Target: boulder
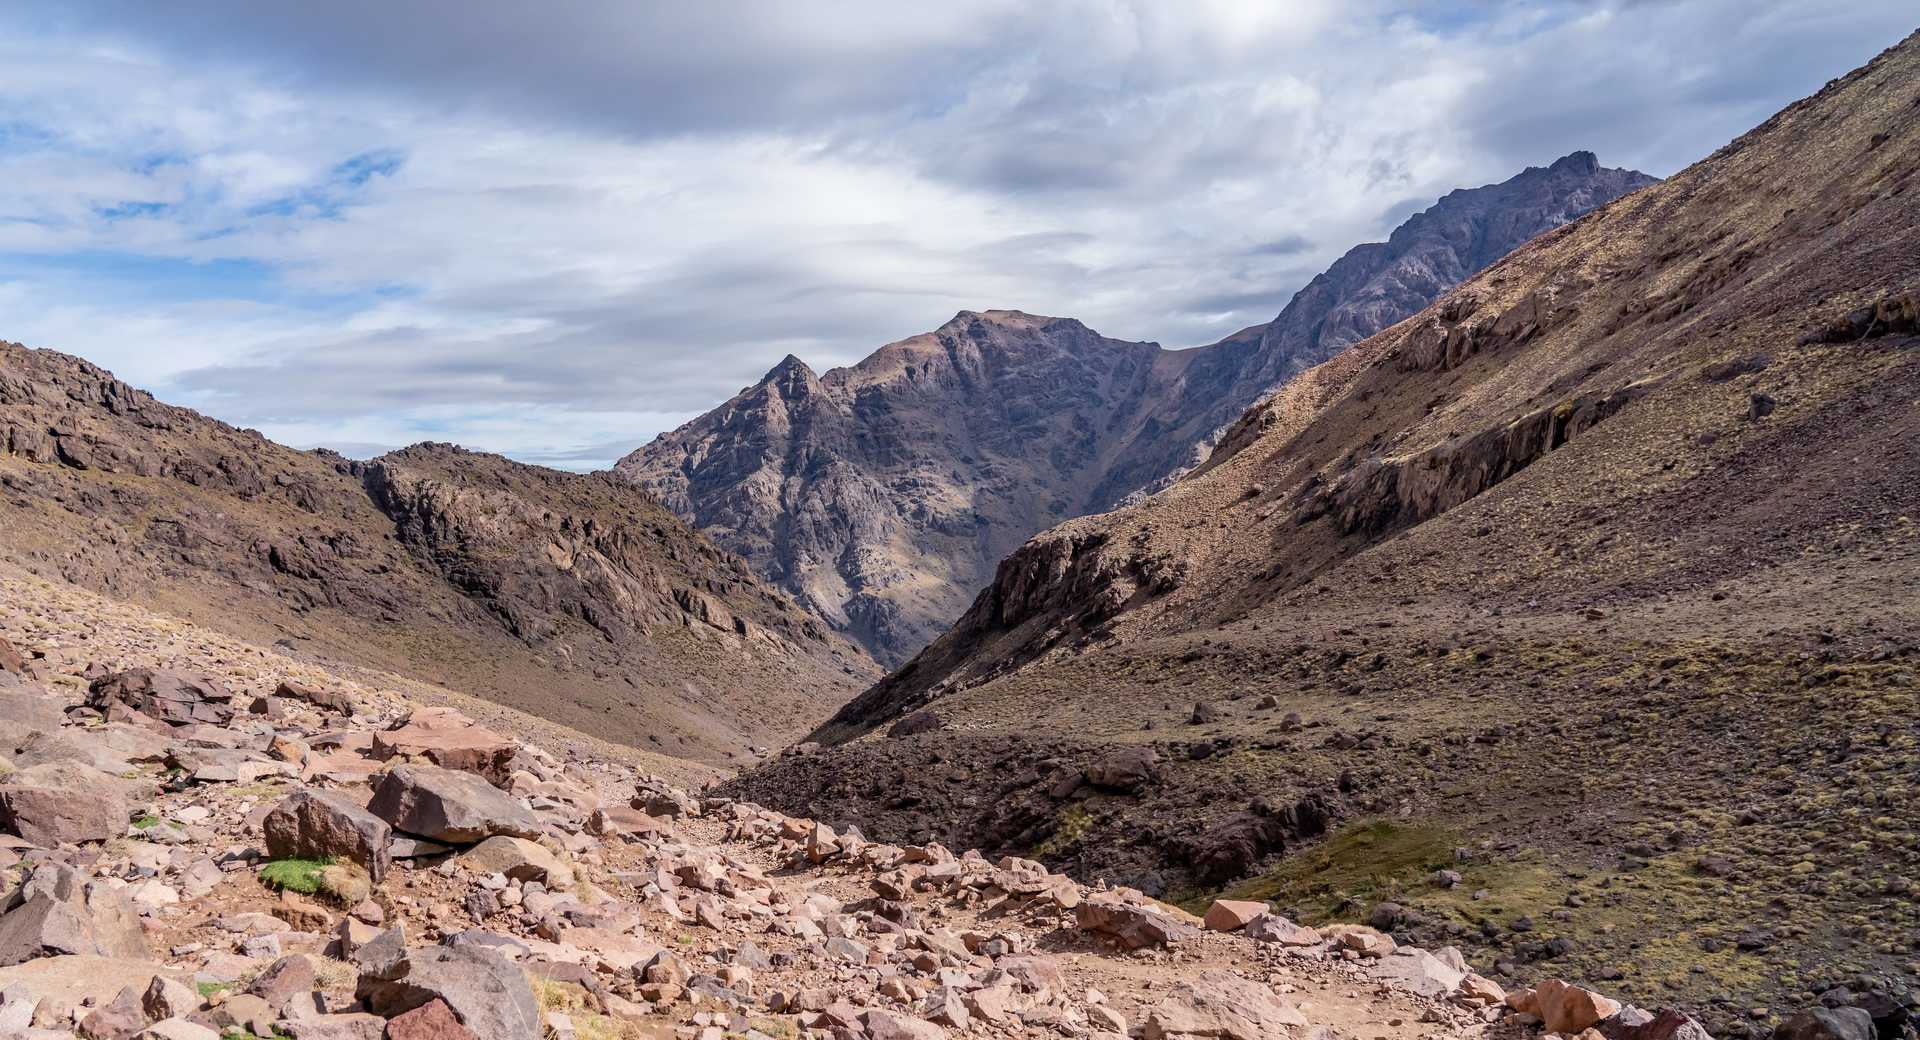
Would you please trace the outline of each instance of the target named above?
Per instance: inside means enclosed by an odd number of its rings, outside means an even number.
[[[1320,932],[1315,929],[1300,925],[1281,915],[1266,912],[1245,925],[1244,934],[1258,942],[1295,947],[1315,947],[1324,941]]]
[[[1538,1013],[1548,1031],[1572,1035],[1594,1026],[1618,1013],[1622,1008],[1618,1002],[1595,992],[1557,979],[1549,979],[1534,988],[1534,998],[1538,1004]]]
[[[13,748],[12,760],[18,769],[58,762],[71,762],[85,765],[111,775],[123,774],[133,769],[133,764],[125,755],[91,734],[74,729],[47,729],[30,731]]]
[[[16,674],[23,674],[26,669],[23,657],[14,646],[3,637],[0,637],[0,671]]]
[[[1266,1040],[1307,1028],[1309,1022],[1298,1010],[1278,997],[1268,986],[1222,971],[1208,971],[1191,981],[1176,983],[1171,994],[1149,1013],[1142,1033],[1146,1040],[1160,1040],[1167,1037],[1213,1037],[1228,1040]]]
[[[61,844],[108,840],[124,834],[129,817],[129,805],[117,779],[78,762],[60,761],[40,764],[15,772],[0,782],[0,826],[42,848],[54,848]]]
[[[1700,1022],[1685,1013],[1669,1009],[1650,1015],[1643,1012],[1631,1017],[1626,1010],[1598,1026],[1607,1040],[1713,1040],[1712,1036]]]
[[[478,1040],[542,1040],[541,1012],[525,973],[506,958],[478,946],[441,947],[407,950],[406,969],[390,980],[363,973],[356,988],[356,995],[370,1010],[392,1019],[437,1000],[443,1001],[461,1025],[472,1032]]]
[[[1087,899],[1075,909],[1076,923],[1080,929],[1108,935],[1128,949],[1159,946],[1198,935],[1199,929],[1161,910],[1127,902],[1113,896],[1095,896]]]
[[[1203,919],[1203,924],[1208,930],[1228,932],[1240,930],[1255,920],[1267,914],[1267,903],[1260,901],[1214,900]]]
[[[316,989],[317,980],[316,966],[312,958],[304,954],[292,954],[280,958],[256,976],[247,988],[247,993],[259,998],[276,1011],[285,1012],[294,1001]]]
[[[156,974],[142,996],[142,1009],[149,1019],[157,1020],[188,1015],[200,1008],[202,1000],[196,988],[178,979]]]
[[[180,1017],[176,1017],[155,1022],[137,1035],[137,1040],[221,1040],[220,1034],[210,1028]]]
[[[1487,1007],[1503,1004],[1506,1000],[1506,991],[1498,983],[1469,971],[1462,979],[1456,999],[1469,1007]]]
[[[263,828],[268,855],[274,859],[293,858],[315,859],[344,858],[362,866],[374,882],[382,881],[391,865],[392,829],[386,821],[336,794],[303,788],[282,800],[264,819]]]
[[[1160,760],[1157,753],[1152,747],[1136,746],[1112,751],[1086,768],[1085,773],[1087,782],[1096,788],[1125,793],[1137,791],[1156,777]]]
[[[315,688],[283,680],[276,689],[273,696],[285,700],[295,700],[307,703],[317,708],[349,717],[355,713],[356,707],[349,694],[335,690]]]
[[[393,767],[379,777],[368,811],[390,823],[395,830],[441,842],[473,843],[498,834],[537,838],[542,828],[531,811],[475,774],[429,765],[402,765]]]
[[[479,873],[498,873],[515,880],[544,882],[549,888],[570,888],[575,880],[574,871],[552,852],[538,843],[522,838],[496,834],[461,855],[460,862]]]
[[[221,726],[229,724],[234,714],[233,695],[217,679],[165,670],[138,668],[105,676],[92,681],[86,703],[113,721],[124,721],[129,713],[143,714],[176,726],[199,723]]]
[[[869,1040],[946,1040],[947,1031],[934,1023],[906,1015],[878,1009],[865,1011],[860,1017]]]
[[[138,916],[125,890],[88,878],[65,864],[47,863],[39,866],[8,901],[9,908],[0,919],[0,965],[14,965],[38,958],[71,955],[144,959],[150,956]]]
[[[503,785],[511,774],[510,761],[520,746],[518,742],[487,729],[455,709],[440,707],[417,707],[390,729],[374,734],[372,746],[373,758],[384,760],[399,757],[421,758],[438,766],[481,775]]]
[[[1374,974],[1394,987],[1423,997],[1436,998],[1452,994],[1464,981],[1466,973],[1423,949],[1406,946],[1372,963]]]
[[[1875,1040],[1877,1033],[1870,1013],[1858,1007],[1840,1007],[1836,1008],[1817,1008],[1797,1013],[1777,1027],[1774,1034],[1775,1040]]]

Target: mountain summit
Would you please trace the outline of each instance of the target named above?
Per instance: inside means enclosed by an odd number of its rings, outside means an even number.
[[[1176,351],[1103,337],[1076,321],[1006,311],[962,312],[936,331],[885,346],[859,364],[818,376],[791,355],[739,396],[620,460],[614,472],[647,488],[672,509],[886,662],[897,664],[940,633],[990,579],[996,563],[1029,536],[1059,521],[1112,508],[1196,464],[1218,432],[1249,405],[1315,363],[1411,314],[1530,238],[1655,180],[1633,171],[1602,168],[1591,152],[1577,152],[1498,184],[1454,191],[1398,227],[1386,242],[1357,246],[1296,294],[1276,319],[1205,347]]]

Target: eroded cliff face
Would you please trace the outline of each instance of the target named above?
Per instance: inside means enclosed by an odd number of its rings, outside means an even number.
[[[293,651],[464,683],[510,704],[678,754],[711,759],[773,742],[823,715],[875,669],[867,657],[631,484],[611,478],[559,473],[445,445],[419,445],[361,464],[327,452],[299,452],[159,401],[80,359],[5,343],[0,350],[0,519],[8,529],[0,553],[33,570],[161,607],[251,637],[279,640]]]
[[[1030,536],[1065,519],[1107,511],[1159,488],[1203,460],[1222,430],[1255,401],[1341,349],[1404,318],[1524,241],[1650,182],[1644,174],[1601,168],[1591,153],[1579,152],[1496,185],[1453,192],[1397,229],[1387,242],[1358,246],[1298,293],[1277,319],[1204,347],[1178,351],[1101,337],[1076,321],[1010,312],[965,312],[932,333],[889,345],[854,367],[817,375],[792,356],[732,401],[626,457],[615,468],[887,662],[898,664],[945,629],[992,578],[998,562]]]

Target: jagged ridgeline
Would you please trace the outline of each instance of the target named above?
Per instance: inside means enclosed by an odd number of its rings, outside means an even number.
[[[418,445],[362,464],[325,452],[300,452],[159,401],[81,359],[0,343],[0,555],[25,567],[306,654],[398,672],[484,695],[575,726],[675,755],[719,761],[780,741],[832,709],[873,673],[870,660],[639,490],[609,477],[560,473],[443,445]]]
[[[1274,321],[1243,330],[1214,345],[1178,351],[1100,336],[1077,321],[1008,311],[964,312],[931,333],[887,345],[857,365],[817,375],[793,356],[727,403],[621,460],[615,471],[654,492],[667,505],[887,663],[898,665],[943,631],[991,579],[995,565],[1033,534],[1068,518],[1104,511],[1165,483],[1203,458],[1215,435],[1251,404],[1300,372],[1413,313],[1531,237],[1655,180],[1633,171],[1603,168],[1592,153],[1577,152],[1498,184],[1452,192],[1396,229],[1388,241],[1356,246],[1296,294]]]
[[[1744,1033],[1746,1004],[1789,1005],[1836,984],[1910,985],[1920,841],[1909,811],[1920,732],[1920,538],[1920,41],[1911,39],[1676,175],[1533,239],[1415,315],[1307,371],[1237,420],[1202,466],[1148,501],[1049,529],[1014,552],[952,630],[841,711],[808,748],[737,781],[736,791],[882,835],[1035,855],[1081,876],[1107,876],[1198,907],[1216,893],[1270,899],[1315,923],[1377,912],[1400,935],[1462,943],[1500,977],[1614,978],[1632,998],[1672,997],[1700,1007],[1730,992],[1746,994],[1710,1024]]]

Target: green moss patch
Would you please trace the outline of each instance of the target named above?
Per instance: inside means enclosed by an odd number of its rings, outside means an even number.
[[[290,859],[270,861],[259,870],[259,879],[269,887],[309,895],[319,892],[322,887],[322,875],[326,868],[331,865],[331,860]]]

